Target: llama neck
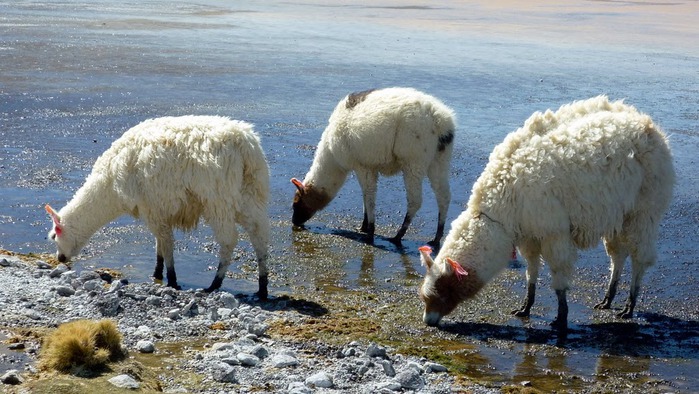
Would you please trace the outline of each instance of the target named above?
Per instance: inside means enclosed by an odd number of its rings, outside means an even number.
[[[75,243],[80,247],[84,246],[92,235],[105,225],[124,213],[122,206],[113,187],[113,183],[100,174],[96,174],[93,172],[71,200],[59,213],[62,223],[65,227],[65,231],[72,232]]]
[[[316,152],[312,166],[305,178],[304,183],[325,194],[328,198],[328,202],[334,198],[346,180],[349,171],[341,166],[336,160],[329,147],[327,142],[323,139]]]
[[[468,210],[461,214],[469,216],[462,231],[451,231],[449,235],[458,239],[447,239],[440,256],[443,252],[445,257],[451,257],[469,270],[475,271],[479,279],[485,284],[495,277],[499,272],[507,266],[511,256],[514,239],[506,230],[500,222],[483,214],[475,214]]]

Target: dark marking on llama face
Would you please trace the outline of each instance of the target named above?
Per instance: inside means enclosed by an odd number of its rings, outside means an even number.
[[[377,89],[370,89],[364,91],[352,93],[348,96],[346,103],[346,107],[347,109],[351,109],[353,108],[360,103],[364,101],[369,94],[376,90]]]
[[[453,131],[449,131],[448,133],[440,136],[439,139],[438,149],[440,152],[445,150],[447,146],[453,142],[454,135]]]
[[[317,211],[321,210],[327,206],[331,200],[331,199],[325,191],[321,189],[316,188],[311,184],[309,184],[304,187],[304,191],[302,194],[298,189],[295,193],[292,206],[293,210],[292,219],[292,223],[297,226],[301,226],[314,215]]]

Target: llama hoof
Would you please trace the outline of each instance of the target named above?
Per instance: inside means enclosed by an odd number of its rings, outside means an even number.
[[[523,310],[515,310],[511,312],[511,314],[517,317],[528,317],[530,316],[530,312],[522,309]]]
[[[633,312],[631,312],[626,309],[623,310],[623,311],[617,314],[617,317],[624,319],[628,319],[632,318],[633,314]]]
[[[551,327],[559,331],[566,331],[568,327],[567,325],[567,321],[557,319],[550,323],[550,325]]]
[[[389,239],[387,240],[398,247],[402,247],[402,239],[400,238],[394,237]]]
[[[176,290],[182,290],[182,287],[180,286],[176,283],[168,283],[167,286],[168,287],[174,288]]]
[[[610,303],[606,301],[602,301],[594,306],[594,309],[610,309]]]

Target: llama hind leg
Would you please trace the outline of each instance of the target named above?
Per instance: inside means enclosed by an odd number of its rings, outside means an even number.
[[[166,271],[167,282],[167,286],[180,290],[181,288],[177,283],[177,278],[174,265],[174,239],[172,229],[160,228],[153,232],[156,237],[156,248],[157,260],[155,270],[153,275],[155,279],[163,280],[163,264]]]
[[[631,249],[631,271],[630,292],[624,310],[616,316],[626,319],[633,317],[633,314],[641,287],[641,282],[648,267],[652,266],[655,262],[657,257],[655,248],[656,236],[651,236],[652,241],[647,241],[637,244],[636,247]]]
[[[215,238],[219,246],[219,262],[216,274],[210,286],[203,291],[208,293],[220,288],[231,261],[231,256],[238,241],[238,232],[234,221],[221,221],[217,220],[211,224]]]
[[[522,306],[520,309],[512,311],[512,314],[518,317],[526,317],[530,316],[530,310],[535,300],[536,286],[539,270],[541,264],[540,260],[541,246],[537,241],[532,241],[520,245],[520,251],[523,255],[527,263],[526,279],[528,284],[527,289],[527,293]]]
[[[246,211],[244,217],[240,217],[240,222],[248,236],[255,252],[258,266],[258,290],[257,294],[260,299],[267,299],[268,295],[268,268],[267,263],[269,255],[270,229],[269,221],[266,209],[260,207]]]
[[[567,324],[568,308],[566,294],[570,286],[570,282],[574,269],[574,264],[577,258],[577,249],[571,239],[560,236],[552,239],[547,239],[541,243],[542,256],[549,266],[551,271],[552,281],[552,287],[555,291],[558,302],[558,310],[556,319],[551,324],[551,326],[561,331],[567,330]]]
[[[397,233],[390,241],[397,245],[401,245],[401,241],[408,229],[415,215],[421,206],[422,202],[422,181],[424,177],[422,175],[418,175],[410,169],[403,169],[403,175],[407,198],[407,211],[402,224]]]
[[[363,198],[364,216],[360,231],[365,234],[369,243],[373,243],[375,230],[375,208],[377,189],[378,174],[375,172],[367,170],[357,170],[355,172],[359,183],[362,190]]]
[[[604,299],[593,307],[597,309],[608,309],[610,308],[617,291],[619,279],[622,272],[625,261],[629,254],[628,250],[621,240],[621,237],[617,236],[616,237],[604,238],[604,246],[610,258],[610,277]]]
[[[435,248],[439,248],[443,236],[449,204],[451,199],[450,188],[448,178],[448,160],[446,164],[447,168],[443,168],[444,164],[437,160],[428,170],[428,177],[438,205],[438,221],[437,230],[434,239],[427,244]]]

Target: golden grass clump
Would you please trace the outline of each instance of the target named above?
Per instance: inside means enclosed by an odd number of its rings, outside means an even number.
[[[40,355],[40,362],[39,367],[43,370],[55,370],[66,373],[76,368],[96,369],[102,367],[109,361],[115,361],[125,356],[121,346],[122,336],[114,322],[110,320],[93,321],[89,320],[79,320],[62,324],[51,334],[45,338]]]

